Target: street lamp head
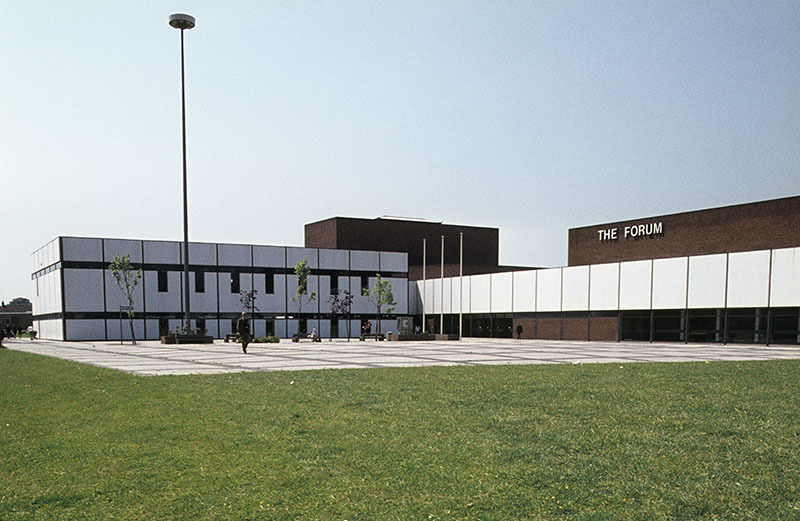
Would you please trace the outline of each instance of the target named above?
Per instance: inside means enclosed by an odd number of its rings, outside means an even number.
[[[170,15],[169,20],[169,25],[174,28],[183,30],[186,29],[192,29],[195,25],[195,18],[190,15],[178,13]]]

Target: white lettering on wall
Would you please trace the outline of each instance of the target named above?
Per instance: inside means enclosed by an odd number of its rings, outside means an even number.
[[[630,238],[638,238],[651,237],[663,235],[663,222],[655,222],[653,223],[630,225],[624,227],[623,232],[623,237],[627,239]],[[618,228],[610,228],[598,230],[598,237],[600,241],[614,241],[618,239]]]
[[[618,240],[618,229],[612,228],[613,229],[599,230],[598,232],[599,236],[599,240],[603,241],[610,240]]]

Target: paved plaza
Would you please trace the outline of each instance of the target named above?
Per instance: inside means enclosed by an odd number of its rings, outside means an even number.
[[[293,343],[286,339],[277,344],[251,344],[247,354],[242,353],[239,344],[217,341],[213,344],[179,345],[164,345],[156,341],[139,341],[135,347],[128,342],[68,342],[45,340],[5,339],[2,344],[9,349],[64,359],[145,376],[161,375],[211,374],[228,372],[426,366],[527,364],[573,364],[755,360],[800,359],[800,346],[785,346],[658,343],[550,341],[546,340],[470,339],[454,342],[387,342],[345,340]]]

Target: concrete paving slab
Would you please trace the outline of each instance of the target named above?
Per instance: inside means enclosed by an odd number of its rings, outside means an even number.
[[[340,340],[311,345],[299,345],[286,341],[276,344],[252,344],[245,355],[238,344],[226,344],[220,341],[213,344],[164,345],[153,341],[139,341],[136,346],[114,342],[66,342],[46,340],[35,341],[6,339],[3,346],[16,350],[114,369],[140,375],[216,374],[230,372],[355,368],[470,365],[569,364],[667,362],[800,359],[800,346],[639,343],[549,341],[498,339],[467,339],[456,342],[349,342]]]

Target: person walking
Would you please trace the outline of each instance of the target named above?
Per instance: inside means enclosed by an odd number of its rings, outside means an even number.
[[[237,332],[239,336],[242,346],[243,353],[247,354],[247,347],[250,342],[250,329],[249,322],[246,315],[246,312],[242,312],[241,317],[237,322]]]

